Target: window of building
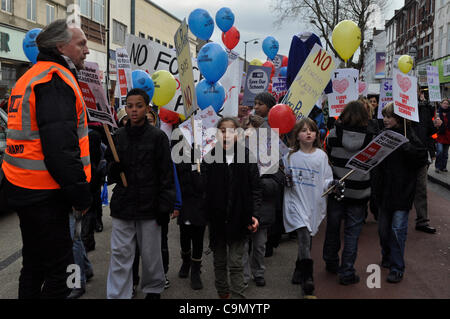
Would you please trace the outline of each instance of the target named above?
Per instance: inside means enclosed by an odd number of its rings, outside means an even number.
[[[139,32],[139,36],[140,38],[144,38],[145,40],[145,34],[141,32]]]
[[[36,22],[36,0],[27,0],[27,19]]]
[[[12,8],[11,4],[12,0],[2,0],[1,3],[1,10],[11,13],[12,13]]]
[[[450,54],[450,23],[448,23],[447,26],[447,54]]]
[[[162,45],[166,47],[167,47],[167,43],[166,42],[162,42]]]
[[[105,0],[92,0],[92,4],[93,16],[92,15],[93,20],[99,23],[104,24],[105,20],[104,18],[105,6]]]
[[[115,20],[113,20],[113,42],[117,43],[118,44],[125,44],[125,38],[127,30],[127,26]]]
[[[55,20],[55,7],[51,5],[47,4],[46,5],[46,21],[47,25],[51,23]]]
[[[439,27],[438,40],[438,57],[441,57],[443,52],[445,52],[444,50],[443,43],[444,45],[443,36],[443,27]]]
[[[156,38],[155,41],[160,44],[162,42],[160,40]]]
[[[79,0],[80,12],[83,15],[89,18],[91,18],[91,0]]]
[[[152,36],[148,36],[148,40],[153,41],[153,37]]]

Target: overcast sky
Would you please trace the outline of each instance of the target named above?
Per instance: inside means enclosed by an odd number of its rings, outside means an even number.
[[[191,12],[197,8],[201,8],[207,10],[214,20],[217,11],[223,7],[229,7],[235,15],[235,19],[234,26],[240,31],[240,43],[233,49],[244,57],[244,46],[243,41],[260,38],[259,44],[247,43],[247,60],[250,61],[254,58],[258,58],[265,62],[266,57],[262,50],[262,40],[268,36],[272,36],[276,38],[280,45],[279,54],[288,55],[291,41],[293,35],[305,31],[313,31],[311,26],[303,24],[299,21],[284,23],[278,28],[274,25],[276,17],[271,7],[275,1],[269,0],[247,0],[245,1],[238,0],[151,0],[180,19],[187,18]],[[395,9],[401,8],[404,4],[404,0],[392,0],[386,9],[384,15],[379,17],[379,24],[384,25],[383,21],[392,18]],[[221,38],[222,31],[215,25],[214,32],[210,40],[223,45]]]

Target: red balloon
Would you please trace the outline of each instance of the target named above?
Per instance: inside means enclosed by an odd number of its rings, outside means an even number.
[[[240,34],[236,27],[232,26],[227,32],[223,32],[222,35],[222,40],[225,46],[230,50],[232,50],[239,42],[240,38]]]
[[[283,56],[282,63],[281,67],[284,67],[288,65],[288,58],[287,56]]]
[[[268,120],[269,124],[272,129],[278,129],[280,134],[286,134],[292,130],[296,122],[296,117],[294,113],[291,108],[287,105],[283,104],[278,104],[270,109],[268,116]]]
[[[175,112],[168,110],[164,108],[160,108],[159,112],[159,116],[160,120],[166,123],[171,124],[173,125],[178,123],[179,121],[179,114]]]
[[[275,68],[274,64],[270,61],[266,61],[263,65],[265,67],[270,67],[272,69],[270,78],[272,78],[275,73]]]

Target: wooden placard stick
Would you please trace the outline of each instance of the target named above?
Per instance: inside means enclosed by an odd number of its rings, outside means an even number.
[[[356,171],[353,169],[350,171],[343,177],[339,180],[339,183],[341,183]],[[326,192],[322,194],[322,198],[323,197],[327,195],[332,191],[333,191],[336,186],[337,185],[333,185],[333,186],[329,188]]]
[[[103,123],[103,128],[104,128],[109,145],[113,154],[114,159],[118,164],[120,161],[120,160],[117,153],[110,131],[107,125],[108,124]],[[126,177],[124,172],[121,172],[120,175],[124,187],[127,187],[127,182]]]
[[[194,118],[194,114],[192,114],[191,117],[191,124],[193,135],[194,157],[195,157],[196,144],[195,123]],[[200,166],[200,159],[198,159],[196,160],[197,164],[197,169],[198,173],[201,173]]]

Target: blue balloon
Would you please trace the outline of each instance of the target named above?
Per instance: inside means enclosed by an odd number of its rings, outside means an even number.
[[[37,62],[37,57],[39,53],[39,51],[36,43],[36,39],[38,35],[41,31],[43,29],[39,28],[35,28],[27,32],[23,41],[23,50],[26,57],[34,64]]]
[[[233,13],[232,12],[230,8],[224,7],[217,11],[215,18],[216,23],[219,28],[224,32],[226,32],[233,26],[235,18]]]
[[[132,72],[132,76],[133,88],[139,88],[144,90],[149,96],[150,100],[151,100],[154,94],[154,83],[150,75],[144,71],[142,70],[135,70]]]
[[[273,37],[271,36],[269,36],[265,38],[262,44],[262,49],[269,59],[273,60],[277,54],[279,49],[279,44],[277,40]]]
[[[194,35],[199,38],[206,41],[210,38],[213,33],[214,29],[214,21],[210,15],[206,10],[202,9],[196,9],[191,12],[188,18],[188,22],[189,28]]]
[[[204,45],[198,54],[198,66],[203,76],[210,82],[214,83],[220,80],[225,73],[227,69],[228,65],[228,55],[224,49],[218,44],[213,42],[211,42]]]
[[[210,106],[212,106],[216,113],[221,109],[225,100],[225,90],[219,81],[215,83],[211,83],[204,79],[197,84],[196,89],[197,103],[200,109],[204,109]]]
[[[281,67],[279,71],[279,75],[283,77],[286,77],[287,75],[287,67]]]

